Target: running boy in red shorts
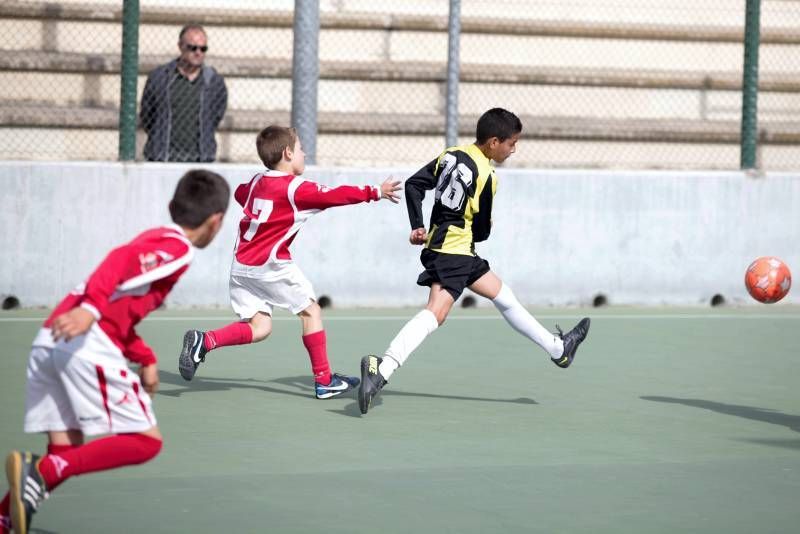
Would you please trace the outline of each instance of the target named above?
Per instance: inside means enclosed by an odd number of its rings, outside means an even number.
[[[387,199],[394,203],[398,202],[399,181],[387,179],[379,186],[357,186],[347,185],[331,188],[301,178],[305,168],[305,157],[300,140],[294,128],[270,126],[260,132],[256,141],[258,153],[267,169],[236,189],[234,197],[243,208],[230,276],[230,293],[232,308],[241,320],[218,329],[205,332],[190,330],[185,333],[182,350],[179,359],[179,371],[184,379],[191,380],[208,352],[221,347],[259,342],[271,334],[273,308],[283,308],[298,316],[302,324],[302,341],[310,359],[317,399],[327,399],[339,395],[358,386],[359,378],[331,372],[327,351],[327,344],[320,306],[311,284],[291,257],[290,246],[301,228],[313,215],[328,208]]]

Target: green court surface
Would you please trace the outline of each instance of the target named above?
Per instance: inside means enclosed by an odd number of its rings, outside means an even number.
[[[675,533],[783,533],[800,531],[800,308],[776,305],[741,308],[532,310],[545,326],[570,328],[583,314],[593,317],[590,333],[570,370],[557,369],[542,351],[513,331],[491,307],[458,311],[418,349],[392,379],[368,415],[361,418],[354,396],[322,401],[313,398],[307,357],[301,343],[299,320],[279,315],[271,338],[261,344],[213,351],[193,382],[185,383],[177,373],[177,353],[185,329],[220,327],[232,318],[227,310],[156,313],[138,328],[160,356],[162,388],[153,401],[166,444],[160,456],[146,465],[75,478],[59,488],[34,517],[34,531],[68,533],[154,532],[397,533]],[[44,450],[44,439],[21,432],[27,352],[44,310],[0,313],[0,449],[25,448]],[[335,371],[356,373],[361,355],[382,350],[415,309],[397,310],[325,310],[329,349]]]

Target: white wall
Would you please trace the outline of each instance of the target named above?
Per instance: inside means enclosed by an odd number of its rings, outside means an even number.
[[[706,305],[714,294],[722,294],[728,302],[751,303],[743,286],[744,269],[758,255],[775,255],[784,259],[800,276],[800,173],[774,173],[755,179],[741,173],[675,172],[535,171],[499,169],[500,183],[495,203],[493,236],[477,250],[525,303],[535,305],[589,304],[601,292],[613,304]],[[172,164],[133,164],[2,162],[0,170],[0,295],[15,295],[24,306],[52,306],[72,287],[84,279],[110,248],[129,239],[144,228],[169,221],[166,206],[178,178],[191,166]],[[423,305],[428,292],[415,285],[419,249],[407,244],[409,229],[405,207],[384,202],[331,209],[312,218],[293,244],[293,255],[320,294],[332,297],[335,307]],[[168,306],[228,306],[227,280],[238,210],[233,200],[222,232],[210,248],[198,252],[194,263],[169,298]],[[389,174],[406,178],[414,169],[354,169],[310,168],[305,176],[329,185],[376,183]],[[254,165],[210,165],[235,185],[261,169]],[[800,304],[800,292],[796,288],[784,301]]]

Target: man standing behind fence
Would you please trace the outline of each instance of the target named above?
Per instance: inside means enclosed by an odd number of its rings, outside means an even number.
[[[140,119],[148,138],[144,148],[144,157],[149,161],[196,162],[210,162],[215,160],[217,147],[214,135],[215,131],[223,117],[227,106],[227,91],[223,78],[211,67],[204,65],[205,56],[208,49],[208,42],[205,30],[200,25],[186,25],[180,32],[178,45],[180,52],[179,57],[154,69],[148,76],[141,102]]]

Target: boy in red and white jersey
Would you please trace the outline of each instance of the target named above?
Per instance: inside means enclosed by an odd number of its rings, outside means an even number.
[[[260,342],[271,333],[273,307],[283,308],[298,316],[302,323],[302,340],[310,358],[317,398],[324,399],[339,395],[359,384],[358,378],[331,372],[327,351],[326,335],[322,322],[321,311],[311,284],[291,258],[290,247],[299,230],[311,216],[327,208],[386,199],[398,203],[399,181],[385,180],[379,187],[346,185],[330,188],[299,177],[305,170],[305,157],[300,140],[293,128],[270,126],[259,132],[256,143],[259,155],[267,169],[236,189],[233,196],[243,208],[230,276],[231,307],[241,320],[219,329],[205,332],[190,330],[186,332],[179,360],[179,371],[184,379],[191,380],[207,353],[219,347]]]
[[[169,207],[173,224],[146,230],[127,243],[112,250],[86,281],[64,298],[45,322],[34,340],[28,363],[24,430],[29,433],[48,433],[48,454],[40,457],[29,452],[13,451],[5,461],[10,491],[0,503],[0,534],[12,529],[19,534],[28,532],[32,516],[49,493],[72,476],[143,463],[155,457],[162,447],[162,439],[152,408],[150,394],[154,394],[159,384],[156,355],[137,334],[133,327],[162,303],[177,281],[187,270],[194,254],[194,247],[205,248],[219,231],[229,201],[230,188],[222,177],[210,171],[194,170],[185,174],[178,183]],[[112,434],[84,444],[84,435]],[[139,364],[138,374],[128,369],[128,361]]]

